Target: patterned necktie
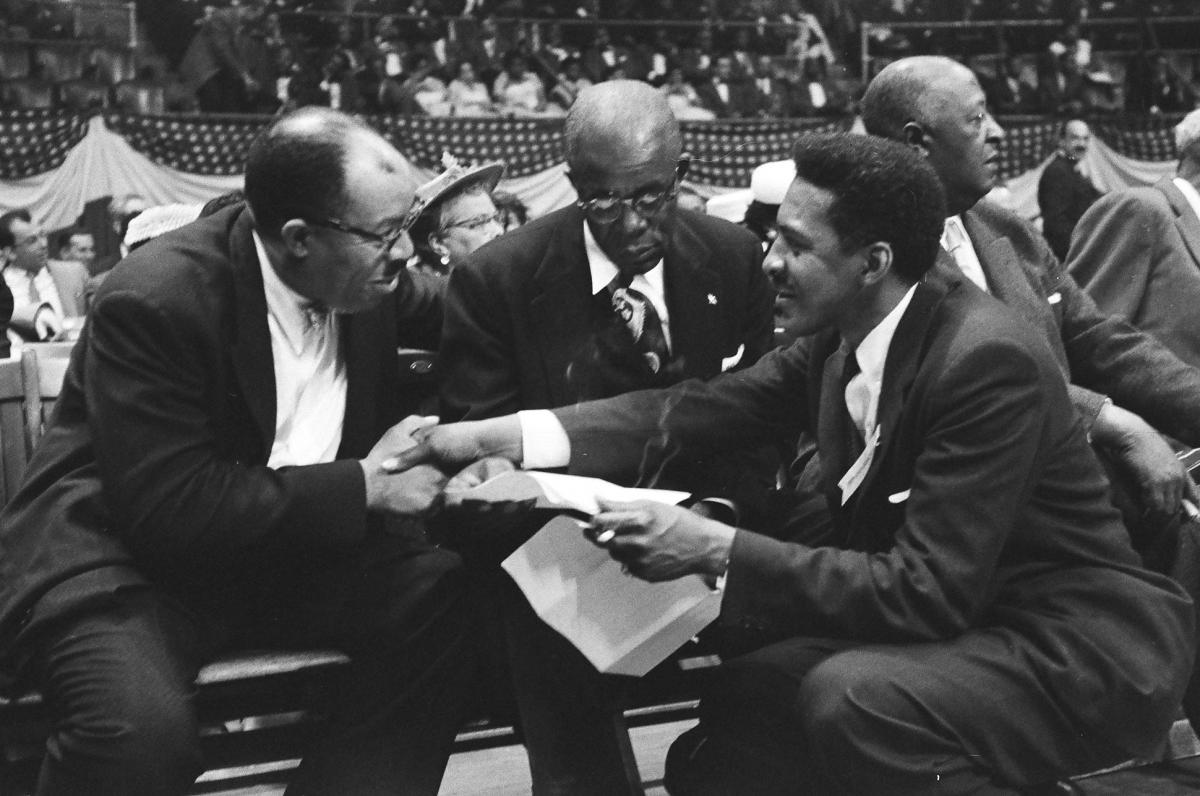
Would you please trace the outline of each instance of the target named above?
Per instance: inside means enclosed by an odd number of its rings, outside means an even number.
[[[669,359],[669,352],[661,320],[653,304],[644,294],[630,286],[633,275],[619,273],[608,286],[613,309],[628,328],[635,346],[652,372],[657,374]]]
[[[305,321],[304,336],[306,343],[313,344],[318,346],[323,342],[327,329],[330,314],[328,308],[319,303],[314,302],[303,305],[302,309]]]

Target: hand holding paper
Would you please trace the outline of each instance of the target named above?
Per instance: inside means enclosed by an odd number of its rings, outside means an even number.
[[[529,471],[514,471],[494,477],[460,495],[463,501],[527,502],[536,508],[565,510],[574,515],[558,514],[504,561],[503,568],[511,575],[539,617],[569,640],[602,672],[642,676],[708,624],[719,614],[721,597],[697,577],[682,575],[662,583],[652,583],[625,575],[607,552],[585,539],[581,529],[590,527],[574,517],[601,513],[605,508],[642,507],[657,502],[666,507],[687,497],[687,493],[625,488],[597,479]]]
[[[678,506],[648,501],[625,503],[600,498],[601,512],[592,519],[587,534],[594,543],[607,550],[613,558],[623,563],[633,575],[651,582],[670,580],[693,574],[716,577],[723,573],[728,560],[735,529]]]

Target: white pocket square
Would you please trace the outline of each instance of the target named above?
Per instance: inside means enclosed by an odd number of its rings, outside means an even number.
[[[725,372],[737,366],[744,354],[745,348],[744,344],[741,344],[733,355],[722,359],[721,372]]]
[[[1052,305],[1056,304],[1061,302],[1062,297],[1060,292],[1056,292],[1048,296],[1048,303]]]
[[[907,489],[888,496],[888,502],[892,504],[899,504],[908,500],[911,493],[911,489]]]

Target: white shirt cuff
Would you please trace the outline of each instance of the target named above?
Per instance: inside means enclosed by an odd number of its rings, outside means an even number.
[[[522,468],[527,469],[551,469],[565,466],[569,463],[571,452],[569,439],[561,424],[550,410],[525,410],[517,412],[522,432]]]

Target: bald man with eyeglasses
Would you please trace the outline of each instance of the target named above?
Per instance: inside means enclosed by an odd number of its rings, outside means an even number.
[[[660,92],[638,81],[609,81],[583,90],[566,118],[563,132],[566,164],[578,201],[484,245],[451,272],[440,358],[443,364],[442,417],[444,421],[493,417],[524,409],[551,408],[695,378],[710,378],[727,369],[749,365],[773,347],[772,294],[761,268],[762,247],[751,233],[727,222],[676,208],[675,198],[687,167],[679,127]],[[624,683],[597,675],[589,663],[536,617],[511,584],[498,577],[495,588],[506,590],[504,607],[516,696],[533,773],[534,793],[639,793],[640,781],[622,772],[632,757],[619,705]],[[748,508],[772,485],[774,469],[770,456],[719,456],[674,459],[661,471],[644,473],[635,485],[679,489],[726,498]]]

